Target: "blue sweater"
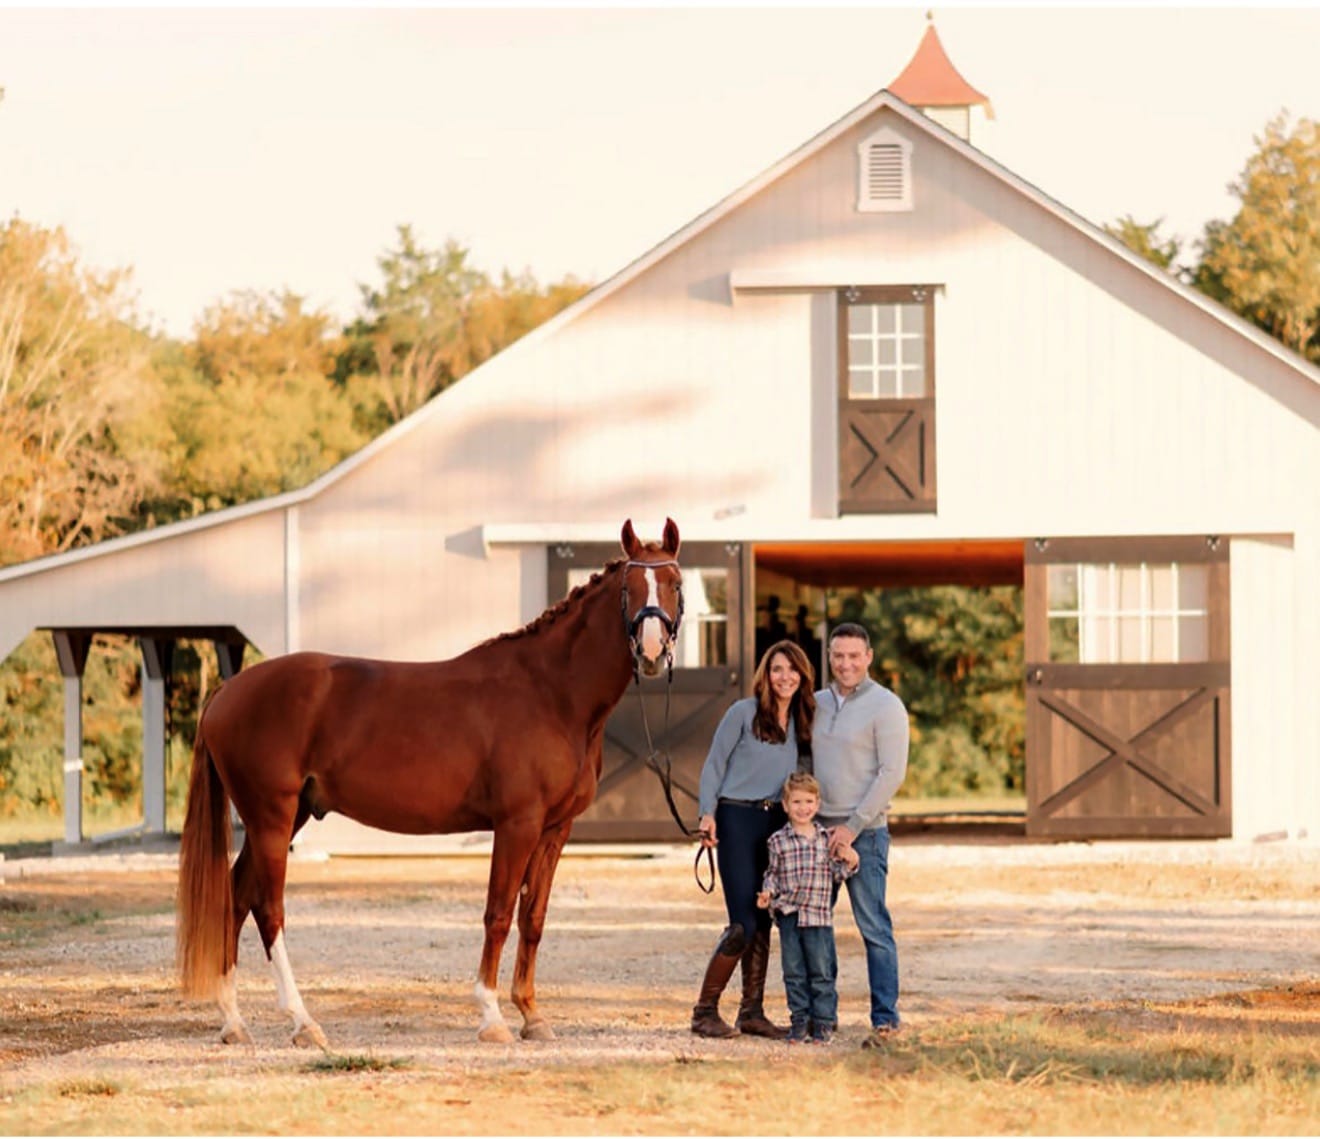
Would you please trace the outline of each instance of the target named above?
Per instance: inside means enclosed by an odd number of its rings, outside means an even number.
[[[713,815],[718,798],[746,799],[781,799],[784,782],[798,766],[798,750],[793,719],[790,715],[785,742],[776,744],[757,739],[752,732],[757,700],[750,697],[735,701],[727,711],[715,733],[700,776],[699,815]]]

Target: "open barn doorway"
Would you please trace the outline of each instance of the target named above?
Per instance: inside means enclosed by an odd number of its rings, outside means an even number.
[[[800,642],[817,668],[821,685],[829,678],[825,645],[829,630],[843,621],[857,621],[870,629],[875,656],[873,676],[900,694],[908,708],[913,728],[908,775],[895,804],[890,826],[897,831],[967,828],[977,833],[1023,834],[1025,817],[1024,572],[1024,548],[1021,540],[760,543],[754,546],[755,661],[774,640],[787,636]]]

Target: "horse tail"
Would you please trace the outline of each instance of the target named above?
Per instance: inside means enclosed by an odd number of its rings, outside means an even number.
[[[184,995],[203,998],[216,996],[221,979],[233,963],[233,890],[229,864],[230,830],[228,798],[206,743],[202,720],[209,697],[198,718],[186,815],[180,847],[176,957]]]

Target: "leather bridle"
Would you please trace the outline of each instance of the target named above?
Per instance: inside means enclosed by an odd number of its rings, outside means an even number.
[[[627,571],[633,567],[650,568],[667,567],[679,568],[679,563],[674,559],[658,562],[631,560],[625,562],[621,602],[625,628],[633,660],[633,669],[648,752],[645,763],[657,775],[673,818],[686,837],[700,838],[700,832],[689,828],[684,822],[674,801],[672,786],[672,761],[668,752],[657,749],[653,741],[641,688],[640,656],[641,650],[639,635],[642,624],[648,617],[656,617],[662,624],[666,633],[664,646],[667,678],[664,722],[662,739],[668,735],[675,646],[684,611],[684,601],[681,580],[677,586],[677,615],[672,619],[660,606],[646,605],[630,616],[628,610]],[[702,842],[695,854],[694,876],[703,893],[712,893],[715,887],[716,875],[713,850]],[[709,883],[702,880],[700,866],[703,853],[708,863]]]
[[[657,562],[646,562],[633,559],[625,562],[621,595],[621,606],[626,634],[633,660],[634,679],[640,684],[640,659],[641,655],[640,632],[642,625],[646,619],[653,617],[660,621],[665,631],[664,651],[667,671],[672,681],[674,650],[684,611],[684,601],[680,571],[680,580],[676,587],[677,599],[677,614],[672,619],[664,609],[657,605],[646,605],[630,616],[628,608],[628,571],[635,567],[646,569],[669,567],[679,569],[679,563],[673,559]]]

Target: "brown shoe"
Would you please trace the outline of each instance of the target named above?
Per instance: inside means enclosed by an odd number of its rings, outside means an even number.
[[[724,1021],[716,1008],[705,1008],[698,1006],[693,1009],[690,1027],[691,1033],[705,1038],[722,1039],[739,1035],[740,1030]]]
[[[899,1024],[877,1026],[862,1040],[861,1049],[881,1049],[893,1042],[894,1038],[903,1031]]]

